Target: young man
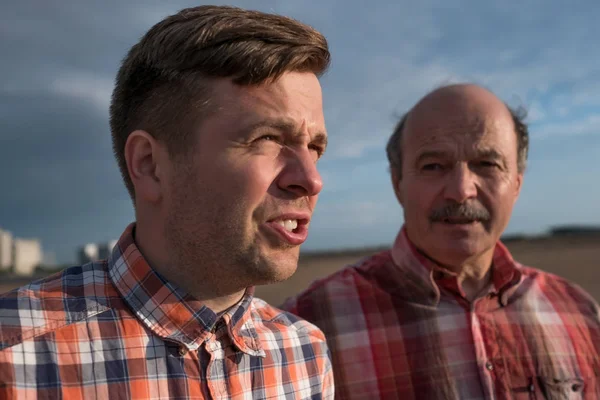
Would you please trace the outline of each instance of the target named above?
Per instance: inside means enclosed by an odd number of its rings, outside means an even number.
[[[315,30],[289,18],[228,7],[208,6],[186,9],[156,24],[129,52],[118,73],[110,110],[114,151],[135,207],[136,222],[125,229],[110,259],[73,268],[0,297],[0,399],[24,398],[107,399],[113,398],[312,399],[333,397],[332,370],[323,333],[312,325],[253,297],[253,286],[284,280],[296,270],[300,245],[305,241],[311,216],[323,183],[315,166],[327,145],[319,77],[327,68],[330,56],[325,38]]]
[[[319,326],[325,332],[332,353],[337,399],[535,399],[600,398],[600,318],[598,306],[587,293],[562,278],[518,264],[499,240],[508,223],[522,186],[529,145],[528,131],[520,116],[487,90],[473,85],[453,85],[440,88],[427,95],[402,118],[390,139],[387,149],[394,191],[404,211],[404,224],[391,250],[380,253],[313,285],[309,290],[288,302],[286,308]]]

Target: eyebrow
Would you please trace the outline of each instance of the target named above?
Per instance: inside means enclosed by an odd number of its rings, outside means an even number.
[[[490,159],[497,160],[502,160],[505,158],[504,157],[501,153],[494,149],[479,149],[481,150],[476,150],[479,159],[480,158]]]
[[[452,153],[446,151],[430,150],[422,153],[418,156],[416,160],[416,164],[420,164],[423,160],[427,159],[431,159],[450,158]],[[497,160],[504,160],[504,156],[496,150],[491,148],[486,148],[484,149],[475,149],[475,158],[479,158]]]
[[[482,149],[477,151],[478,157],[483,159],[496,161],[497,162],[501,165],[501,168],[506,169],[508,166],[507,161],[503,154],[494,149]]]
[[[424,152],[419,155],[415,161],[416,164],[418,165],[426,159],[433,159],[448,158],[448,157],[450,153],[449,152],[441,151],[430,150]]]
[[[278,119],[263,119],[249,126],[248,131],[253,132],[262,128],[269,128],[284,132],[291,133],[294,138],[298,138],[304,135],[298,131],[297,126],[292,119],[280,118]],[[328,145],[328,138],[326,132],[320,131],[312,136],[310,143],[315,143],[320,145],[324,148]]]

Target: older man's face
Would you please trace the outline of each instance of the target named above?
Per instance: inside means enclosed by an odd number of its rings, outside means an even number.
[[[511,115],[502,102],[488,92],[476,87],[465,87],[425,98],[411,113],[405,127],[402,146],[403,162],[401,178],[396,181],[396,193],[404,209],[405,224],[409,238],[421,250],[441,264],[452,266],[464,263],[470,259],[491,251],[507,225],[521,187],[522,175],[517,168],[517,139]]]

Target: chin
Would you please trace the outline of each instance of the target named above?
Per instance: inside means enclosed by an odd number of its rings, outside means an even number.
[[[262,262],[257,265],[255,271],[255,279],[261,282],[256,285],[275,283],[287,280],[296,272],[298,266],[299,252],[292,249],[287,249],[287,250],[263,256]]]
[[[474,239],[475,240],[453,241],[446,243],[442,246],[438,246],[438,250],[440,257],[439,261],[445,263],[452,264],[459,263],[463,261],[479,255],[483,253],[487,250],[482,242]]]
[[[262,268],[253,274],[253,285],[265,285],[277,283],[284,281],[288,279],[295,273],[296,269],[295,267],[291,268],[278,268],[275,266],[270,266],[272,267]]]

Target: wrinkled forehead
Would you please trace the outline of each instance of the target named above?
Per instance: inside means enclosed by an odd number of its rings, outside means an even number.
[[[427,143],[446,142],[468,143],[505,141],[505,139],[516,139],[514,131],[514,125],[511,114],[504,103],[496,99],[478,98],[471,98],[467,96],[446,96],[441,98],[425,99],[414,107],[409,113],[406,122],[404,134],[404,145],[417,144],[422,145]]]
[[[320,83],[314,74],[304,73],[287,73],[275,82],[252,86],[239,86],[223,80],[213,87],[215,98],[214,102],[218,105],[218,109],[223,117],[227,117],[238,124],[243,123],[251,124],[265,120],[275,120],[284,119],[290,125],[294,125],[296,131],[304,127],[309,131],[325,131],[325,124]]]

